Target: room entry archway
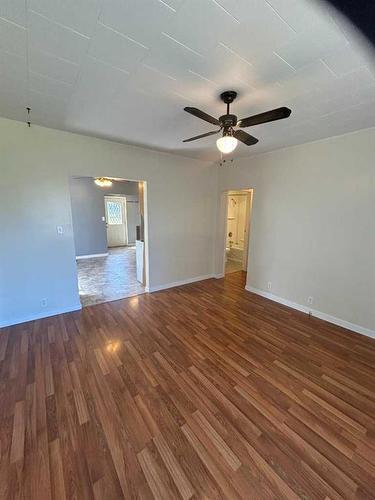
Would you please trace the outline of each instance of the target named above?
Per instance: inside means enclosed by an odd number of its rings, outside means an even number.
[[[148,240],[147,217],[147,195],[145,182],[114,178],[72,177],[70,181],[70,187],[73,229],[77,267],[77,279],[81,305],[87,306],[134,296],[148,291]]]

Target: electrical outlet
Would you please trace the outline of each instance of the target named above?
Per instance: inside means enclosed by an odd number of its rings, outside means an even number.
[[[272,287],[272,283],[270,280],[267,284],[267,288],[270,290]]]
[[[42,298],[41,301],[41,307],[46,307],[47,305],[47,298]]]
[[[313,304],[313,300],[314,300],[312,296],[309,296],[307,300],[307,302],[310,306],[311,305]]]

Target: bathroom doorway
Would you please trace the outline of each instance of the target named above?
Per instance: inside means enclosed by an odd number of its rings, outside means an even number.
[[[249,238],[250,222],[252,202],[252,190],[244,189],[245,190],[227,191],[226,211],[225,253],[224,258],[225,274],[241,271],[247,272]]]

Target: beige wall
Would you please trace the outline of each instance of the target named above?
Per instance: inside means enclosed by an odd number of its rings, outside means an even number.
[[[99,176],[104,175],[147,182],[149,261],[150,266],[149,283],[151,289],[210,275],[213,270],[213,255],[217,188],[216,168],[205,162],[35,126],[29,128],[23,123],[0,118],[0,326],[79,307],[69,191],[69,176]],[[64,232],[61,236],[57,234],[56,226],[63,226]],[[40,306],[43,298],[47,299],[47,307]]]
[[[253,211],[251,225],[247,285],[289,301],[371,330],[375,331],[375,129],[369,129],[350,134],[260,155],[247,159],[235,160],[234,167],[219,167],[219,192],[230,189],[254,188]],[[219,206],[216,263],[216,274],[222,271],[222,252],[224,207],[222,197]],[[310,295],[314,298],[313,306],[309,306],[306,301]],[[272,282],[272,289],[267,288],[268,282]]]

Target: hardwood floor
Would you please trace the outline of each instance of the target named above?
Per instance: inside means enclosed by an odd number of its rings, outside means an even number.
[[[234,273],[221,280],[210,280],[164,291],[85,308],[81,311],[3,329],[0,336],[0,499],[86,499],[105,500],[141,498],[146,499],[302,499],[375,498],[375,341],[326,323],[244,291],[244,273]]]

